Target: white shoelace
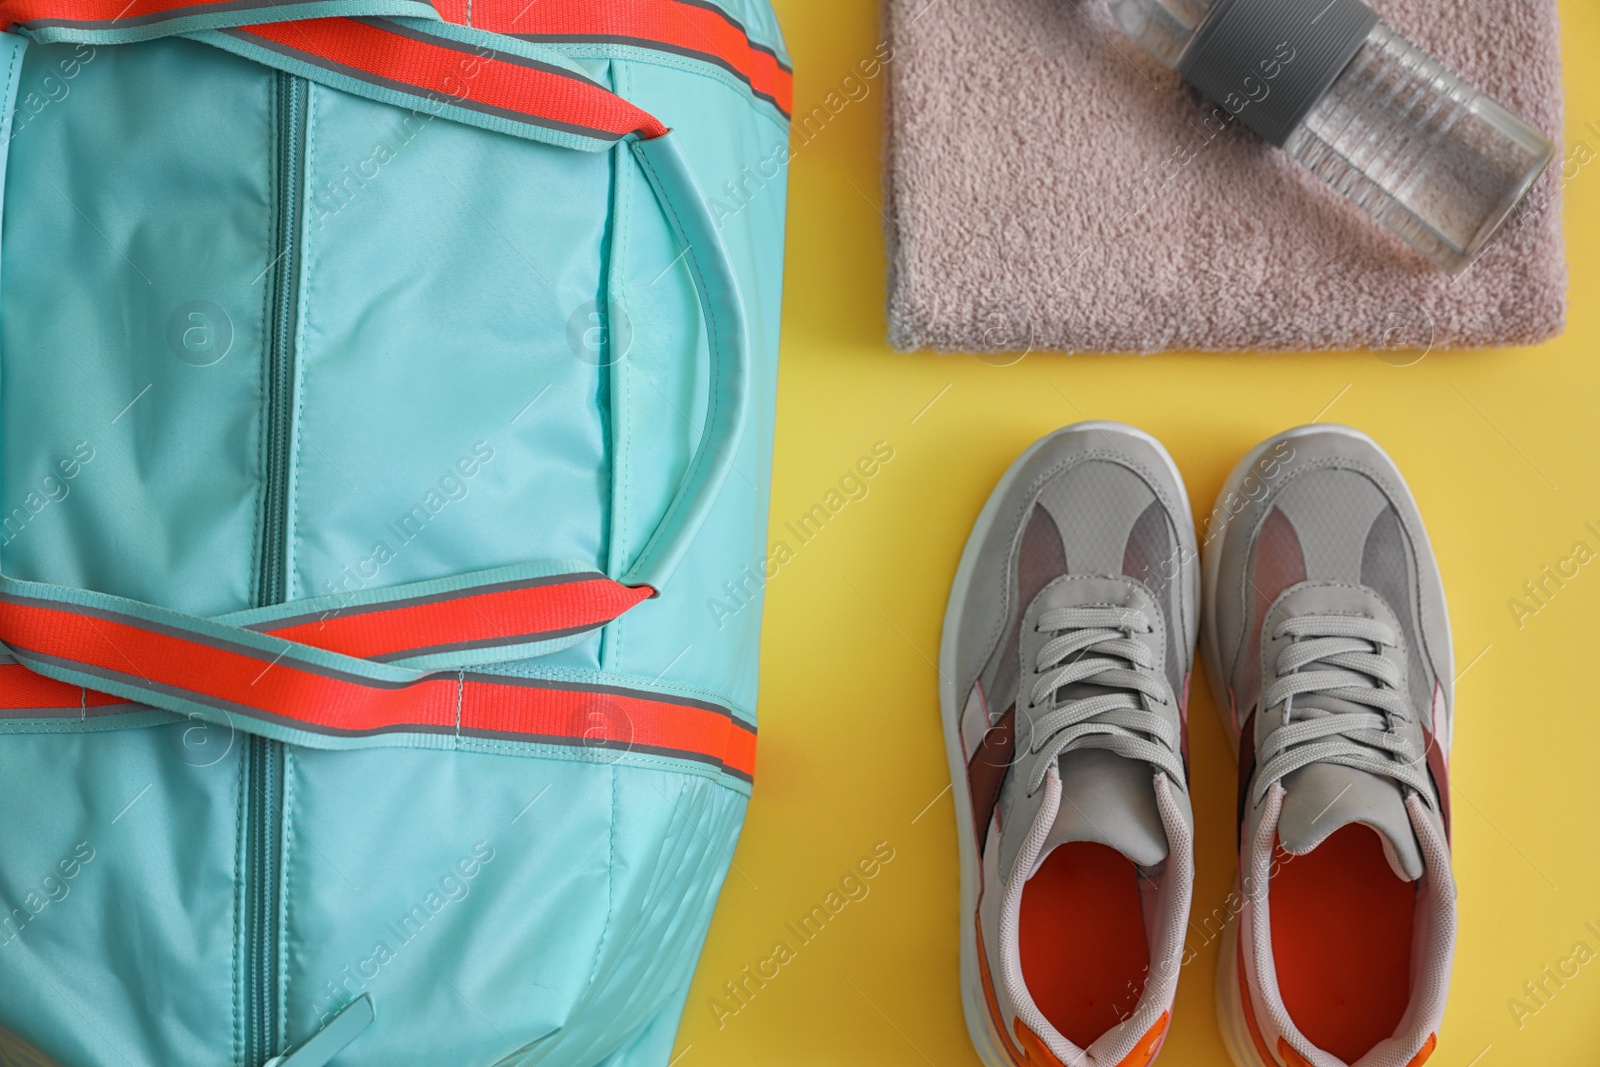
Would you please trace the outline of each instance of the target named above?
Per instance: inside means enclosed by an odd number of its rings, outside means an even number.
[[[1364,616],[1318,615],[1288,619],[1277,626],[1273,639],[1292,638],[1277,659],[1278,678],[1267,688],[1260,705],[1268,712],[1281,705],[1281,722],[1262,742],[1264,760],[1256,776],[1254,799],[1258,802],[1274,783],[1296,770],[1317,762],[1337,764],[1389,778],[1427,797],[1431,791],[1411,742],[1394,727],[1409,720],[1411,709],[1402,691],[1399,666],[1382,655],[1382,648],[1396,646],[1396,633],[1386,624]],[[1356,707],[1337,711],[1295,704],[1295,697],[1318,693]]]
[[[1186,788],[1184,769],[1177,752],[1181,730],[1173,712],[1160,713],[1153,709],[1170,707],[1176,702],[1166,678],[1154,668],[1154,653],[1132,635],[1151,633],[1153,628],[1144,611],[1105,607],[1074,607],[1045,610],[1036,624],[1037,632],[1053,635],[1038,652],[1028,708],[1046,712],[1033,721],[1027,752],[1037,756],[1026,780],[1027,793],[1032,796],[1061,753],[1074,746],[1102,748],[1127,758],[1145,761],[1165,772],[1178,788]],[[1079,682],[1114,691],[1056,702],[1059,690]]]

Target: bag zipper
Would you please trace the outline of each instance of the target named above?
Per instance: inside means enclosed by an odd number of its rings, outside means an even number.
[[[266,434],[260,565],[256,601],[263,606],[284,602],[288,598],[287,555],[288,478],[292,452],[295,369],[294,337],[296,324],[308,85],[302,78],[281,72],[276,75],[276,203],[274,259],[268,268],[272,289],[264,399]],[[245,832],[246,867],[244,1063],[252,1067],[278,1054],[281,1023],[278,1009],[281,871],[283,743],[252,735],[247,750]]]

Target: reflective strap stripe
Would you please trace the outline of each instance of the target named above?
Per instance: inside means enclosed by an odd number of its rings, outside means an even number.
[[[340,594],[240,612],[211,620],[349,657],[383,663],[455,654],[450,669],[541,654],[550,644],[603,626],[657,592],[649,586],[627,586],[592,571],[542,573],[553,565],[519,565],[443,580],[435,580],[353,594]],[[86,699],[75,687],[56,683],[11,664],[0,653],[0,711],[19,709],[75,709],[114,702],[93,692]],[[58,600],[54,586],[0,579],[0,585],[38,601]],[[441,666],[437,662],[412,666]]]
[[[0,0],[0,28],[24,33],[39,41],[80,41],[97,44],[130,43],[194,31],[249,24],[360,15],[405,17],[437,21],[440,15],[428,0],[227,0],[223,2],[189,2],[177,0]]]
[[[248,628],[343,655],[380,661],[470,649],[526,643],[569,636],[602,626],[655,593],[649,586],[628,587],[595,573],[529,579],[455,593],[432,595],[351,608],[335,608],[252,625]]]
[[[0,663],[0,718],[24,718],[19,712],[36,712],[42,717],[88,714],[88,709],[125,705],[127,701],[43,676],[15,661]]]
[[[722,707],[707,701],[615,686],[454,671],[414,671],[347,657],[200,619],[192,630],[87,604],[40,600],[8,592],[0,595],[0,639],[24,665],[67,684],[91,687],[127,700],[226,722],[236,715],[328,736],[357,737],[396,733],[450,734],[669,756],[708,764],[746,782],[754,769],[755,730]],[[80,593],[80,598],[110,603],[115,599]],[[177,617],[153,608],[152,616]]]
[[[614,44],[653,49],[712,63],[741,79],[757,96],[774,104],[787,119],[793,112],[793,69],[771,50],[753,42],[744,28],[716,7],[682,0],[620,0],[600,5],[592,0],[542,0],[532,5],[523,0],[474,0],[471,14],[474,27],[540,43],[579,43]],[[447,5],[445,15],[455,21],[455,15]]]
[[[124,22],[134,24],[144,20],[200,11],[251,11],[258,8],[270,6],[271,0],[236,0],[220,3],[191,0],[129,0],[125,4],[114,0],[7,0],[0,4],[0,12],[8,28],[14,24],[27,24],[45,21],[75,24]]]
[[[464,40],[445,32],[433,32],[424,21],[404,24],[381,18],[340,18],[254,25],[228,31],[228,35],[361,82],[422,97],[425,110],[452,107],[610,144],[632,133],[648,140],[666,133],[666,127],[652,116],[575,70],[494,48],[487,40]]]
[[[680,700],[653,693],[608,686],[576,686],[540,680],[466,674],[461,682],[461,732],[625,752],[630,751],[692,759],[718,766],[722,771],[747,782],[753,777],[756,729],[733,716],[729,710],[707,702]]]
[[[555,50],[483,30],[446,24],[427,0],[289,0],[231,0],[225,3],[175,3],[170,0],[137,0],[119,7],[119,0],[0,0],[0,26],[42,42],[123,44],[182,34],[278,69],[374,99],[483,128],[586,151],[601,151],[625,137],[658,138],[668,131],[657,119],[597,82]]]

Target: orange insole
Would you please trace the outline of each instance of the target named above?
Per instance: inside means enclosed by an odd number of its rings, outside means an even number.
[[[1024,981],[1039,1010],[1061,1034],[1083,1049],[1131,1014],[1140,999],[1148,966],[1148,954],[1136,865],[1113,849],[1091,841],[1059,845],[1023,889],[1020,908],[1020,958]]]
[[[1393,1036],[1408,1005],[1413,923],[1416,901],[1415,884],[1399,879],[1388,865],[1378,833],[1363,824],[1352,824],[1337,830],[1307,855],[1293,856],[1278,850],[1279,867],[1270,884],[1270,924],[1278,984],[1290,1018],[1311,1043],[1351,1064],[1380,1041]]]

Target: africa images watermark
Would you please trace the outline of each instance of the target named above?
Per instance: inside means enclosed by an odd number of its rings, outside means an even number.
[[[1211,513],[1205,516],[1196,533],[1200,535],[1194,551],[1180,545],[1158,568],[1160,581],[1169,582],[1177,580],[1184,566],[1198,558],[1199,552],[1212,543],[1248,505],[1261,502],[1272,490],[1274,481],[1298,455],[1290,440],[1281,440],[1257,459],[1235,490],[1218,499]]]
[[[23,935],[26,928],[51,905],[63,902],[71,892],[71,883],[96,856],[96,850],[85,840],[75,844],[71,852],[59,860],[52,870],[23,892],[19,905],[8,907],[0,918],[0,948],[4,948]]]
[[[800,951],[817,939],[828,926],[837,919],[849,904],[863,902],[871,892],[871,883],[896,856],[896,851],[888,841],[879,841],[871,853],[858,860],[802,917],[784,924],[784,935],[775,942],[769,952],[755,963],[742,966],[738,977],[724,982],[722,995],[708,997],[707,1006],[719,1030],[751,1004],[761,991],[781,975],[782,969],[796,960]]]
[[[496,851],[487,841],[481,840],[451,866],[406,910],[384,926],[383,931],[366,955],[341,967],[337,978],[327,980],[320,991],[312,994],[311,1009],[324,1026],[377,981],[385,967],[393,963],[402,949],[423,934],[440,914],[453,904],[458,904],[470,895],[474,881],[496,857]]]
[[[1522,630],[1529,619],[1535,617],[1548,607],[1569,583],[1580,575],[1584,566],[1596,558],[1596,551],[1583,539],[1578,539],[1569,552],[1552,563],[1544,564],[1536,576],[1524,581],[1521,596],[1508,597],[1507,608],[1518,630]],[[1590,536],[1600,539],[1600,528],[1593,520],[1585,523],[1583,528]]]
[[[52,504],[64,501],[72,490],[72,482],[95,457],[97,451],[86,439],[73,444],[71,453],[59,459],[50,473],[43,476],[36,487],[30,488],[19,503],[9,508],[0,519],[0,544],[9,545],[23,532],[34,519]]]
[[[464,501],[471,493],[471,482],[495,457],[495,450],[489,442],[481,440],[472,445],[470,454],[462,454],[408,510],[384,524],[384,537],[376,540],[368,555],[340,567],[337,580],[329,578],[322,579],[323,593],[336,596],[352,596],[380,577],[382,568],[392,562],[405,547],[422,535],[432,521],[452,503]]]
[[[857,62],[852,72],[842,78],[837,89],[831,90],[808,113],[795,115],[790,124],[790,137],[774,144],[766,155],[752,167],[746,163],[741,169],[738,178],[725,181],[720,195],[707,196],[706,204],[718,229],[749,206],[767,186],[782,175],[802,149],[808,146],[851,105],[863,102],[871,93],[872,85],[895,56],[892,46],[885,40],[879,42],[871,55]]]
[[[1222,903],[1198,920],[1191,916],[1188,928],[1198,934],[1198,942],[1187,936],[1178,966],[1186,966],[1198,957],[1201,950],[1218,940],[1231,922],[1237,921],[1248,901],[1260,901],[1282,868],[1296,858],[1296,854],[1277,849],[1269,863],[1266,880],[1258,881],[1255,872],[1244,873],[1240,881],[1228,894]]]
[[[1535,191],[1526,198],[1506,224],[1500,238],[1503,243],[1506,235],[1531,224],[1544,215],[1557,203],[1558,193],[1575,180],[1589,164],[1600,158],[1600,154],[1584,140],[1576,140],[1572,144],[1566,156],[1550,167],[1548,179],[1539,183]],[[1585,121],[1584,128],[1600,139],[1600,126],[1593,121]]]
[[[725,581],[720,595],[708,597],[706,606],[719,630],[733,617],[758,600],[767,583],[776,577],[783,567],[797,557],[798,549],[810,543],[851,503],[864,500],[870,494],[870,483],[896,455],[891,443],[881,440],[873,444],[870,452],[858,458],[821,497],[794,520],[785,522],[782,527],[796,541],[794,546],[781,537],[771,543],[767,556],[753,564],[746,563],[733,578]]]
[[[98,54],[93,46],[79,42],[72,56],[58,59],[53,72],[48,69],[35,88],[19,95],[13,112],[9,140],[13,140],[30,124],[31,120],[53,104],[64,101],[71,93],[71,83]]]
[[[1154,167],[1148,163],[1130,185],[1127,206],[1115,220],[1117,224],[1137,215],[1205,149],[1236,124],[1239,115],[1252,104],[1264,101],[1272,91],[1271,82],[1296,59],[1297,51],[1285,40],[1277,46],[1273,54],[1260,60],[1254,68],[1255,72],[1244,76],[1237,91],[1229,92],[1224,100],[1212,105],[1197,127],[1192,119],[1185,119],[1186,125],[1200,137],[1199,145],[1182,141]]]
[[[342,213],[369,184],[377,180],[385,169],[441,112],[413,107],[400,121],[374,140],[372,149],[352,166],[348,162],[340,165],[337,180],[324,176],[319,185],[313,182],[307,192],[309,212],[319,230]],[[459,105],[471,97],[469,82],[479,75],[484,61],[496,59],[495,51],[476,44],[472,49],[473,55],[460,59],[456,66],[459,74],[446,74],[443,79],[444,93],[430,92],[423,95],[440,109],[450,104]]]
[[[1584,967],[1596,958],[1596,952],[1586,940],[1578,939],[1568,953],[1553,964],[1546,964],[1536,977],[1523,983],[1521,996],[1507,998],[1507,1008],[1518,1030],[1524,1029],[1528,1019],[1536,1016],[1549,1006],[1571,981],[1579,977]],[[1600,939],[1600,929],[1592,922],[1585,922],[1584,929],[1595,938]]]

